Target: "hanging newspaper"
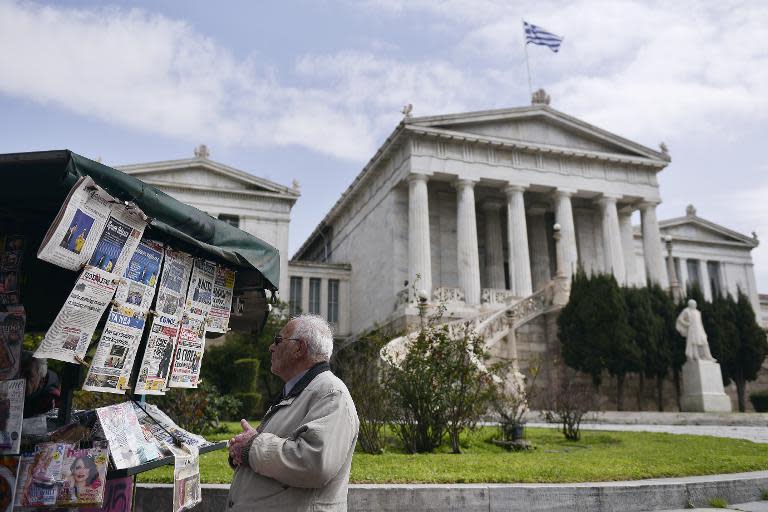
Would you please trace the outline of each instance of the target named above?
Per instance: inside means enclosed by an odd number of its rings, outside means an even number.
[[[91,448],[85,449],[79,449],[74,446],[68,446],[64,453],[59,488],[56,502],[57,506],[79,507],[83,505],[99,506],[103,503],[109,452],[107,442],[95,442]]]
[[[15,379],[17,380],[0,381],[0,454],[19,454],[23,421],[23,414],[25,394],[25,379]]]
[[[19,457],[11,456],[0,456],[0,512],[12,512],[14,505],[14,500],[19,468]]]
[[[188,313],[185,309],[181,322],[178,339],[176,343],[168,387],[193,388],[198,387],[201,364],[204,351],[205,341],[205,319]]]
[[[136,384],[134,390],[135,394],[164,395],[166,388],[174,351],[174,347],[179,334],[180,320],[171,316],[157,315],[153,318]]]
[[[129,304],[148,311],[152,304],[163,258],[163,244],[149,240],[143,239],[134,252],[126,269],[122,280],[118,286],[115,298],[119,302]]]
[[[73,363],[82,361],[88,348],[89,342],[102,315],[111,302],[116,288],[116,283],[113,275],[103,270],[87,266],[81,274],[68,298],[33,356],[40,359],[50,358]]]
[[[37,256],[43,260],[70,270],[79,270],[89,259],[110,215],[114,201],[111,196],[95,184],[90,177],[82,177],[71,190],[41,243]]]
[[[161,457],[161,454],[153,442],[146,437],[130,401],[115,405],[96,409],[99,422],[109,445],[111,458],[116,469],[122,469],[137,466]]]
[[[4,240],[0,246],[2,250],[0,254],[0,304],[20,304],[20,285],[21,267],[24,251],[24,237],[20,235],[6,235]]]
[[[187,445],[198,447],[205,446],[211,443],[201,436],[187,431],[178,426],[175,422],[156,406],[146,403],[140,407],[134,402],[134,409],[141,425],[151,432],[160,450],[166,455],[171,455],[170,446],[174,446],[174,438],[179,441]]]
[[[212,306],[208,318],[208,322],[206,330],[212,332],[225,333],[228,331],[228,327],[232,302],[235,277],[235,271],[221,266],[217,265],[212,297]]]
[[[114,205],[107,221],[89,260],[89,264],[117,275],[122,276],[128,266],[129,262],[141,239],[147,223],[141,210],[135,207],[128,207],[119,203]]]
[[[26,317],[23,305],[7,305],[4,312],[0,312],[0,381],[17,378],[19,372],[20,362],[25,326]]]
[[[33,454],[25,454],[21,456],[19,475],[17,486],[17,504],[27,507],[49,507],[55,505],[59,487],[64,453],[68,445],[60,443],[43,443],[37,445]]]
[[[182,449],[174,448],[174,482],[173,511],[178,512],[190,509],[202,501],[200,480],[199,459],[199,453],[196,447],[184,445]]]
[[[174,317],[180,320],[187,293],[193,262],[193,258],[188,254],[168,248],[165,254],[165,261],[160,282],[155,310],[160,314]]]
[[[138,347],[140,343],[147,317],[147,311],[126,305],[113,305],[110,309],[107,320],[98,343],[96,352],[90,366],[82,390],[122,394],[129,388],[128,383]]]
[[[213,294],[213,285],[216,274],[216,264],[207,260],[196,258],[194,261],[184,312],[198,319],[206,320],[211,309]]]

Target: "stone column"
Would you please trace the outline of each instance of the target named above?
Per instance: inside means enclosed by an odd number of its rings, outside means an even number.
[[[528,226],[530,246],[531,262],[532,285],[534,291],[540,290],[551,280],[550,267],[549,244],[547,238],[547,230],[545,216],[547,206],[537,205],[528,208]]]
[[[479,263],[479,257],[475,206],[474,187],[475,181],[467,179],[459,179],[455,184],[457,191],[457,240],[458,274],[459,285],[463,290],[466,303],[472,305],[480,304],[481,293]]]
[[[485,215],[485,227],[486,249],[485,255],[486,269],[486,282],[488,288],[499,289],[505,289],[504,261],[502,232],[500,218],[501,204],[496,202],[491,201],[483,204],[483,208]]]
[[[632,209],[624,209],[619,212],[619,227],[621,235],[622,247],[624,258],[626,281],[626,285],[637,285],[641,284],[638,274],[636,260],[634,245],[634,233],[631,219],[632,213]]]
[[[420,278],[416,288],[425,290],[430,298],[432,292],[431,253],[427,183],[429,176],[422,174],[412,174],[408,175],[409,189],[408,237],[409,241],[409,273],[408,278],[410,282],[414,282],[418,274]]]
[[[601,209],[602,217],[602,226],[603,244],[606,272],[612,272],[618,283],[624,284],[626,280],[625,264],[616,202],[618,197],[605,195],[598,200]]]
[[[658,203],[654,202],[645,202],[640,205],[643,240],[644,256],[648,280],[652,282],[656,282],[664,288],[668,288],[668,280],[665,268],[663,251],[661,243],[661,236],[656,215],[656,207]]]
[[[516,185],[511,185],[505,188],[507,199],[508,238],[509,250],[509,262],[510,288],[517,297],[526,297],[532,294],[531,271],[524,201],[524,187]]]
[[[680,257],[679,259],[680,273],[679,278],[681,290],[683,294],[687,296],[688,281],[689,281],[687,269],[687,259]]]
[[[699,260],[699,271],[701,282],[700,284],[701,290],[706,300],[711,301],[713,298],[713,291],[711,287],[710,279],[707,266],[707,260]]]
[[[563,269],[558,269],[558,272],[562,271],[563,275],[570,278],[577,268],[578,260],[574,221],[571,200],[572,191],[562,189],[558,189],[555,193],[555,218],[561,229],[560,234],[561,238],[559,242],[561,245]]]

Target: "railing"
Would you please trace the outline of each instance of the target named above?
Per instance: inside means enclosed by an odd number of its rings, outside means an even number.
[[[465,300],[464,292],[462,288],[443,287],[434,288],[433,297],[436,302],[445,304],[458,303],[463,303]]]
[[[481,294],[481,303],[488,304],[502,304],[507,305],[513,302],[516,298],[514,294],[511,290],[501,289],[483,288]]]

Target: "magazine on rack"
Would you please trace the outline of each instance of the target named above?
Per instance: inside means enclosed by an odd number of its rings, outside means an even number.
[[[162,411],[152,404],[146,403],[140,406],[134,403],[134,409],[141,425],[147,430],[151,432],[155,439],[158,446],[164,455],[173,455],[169,447],[174,446],[174,438],[179,441],[190,446],[200,447],[210,444],[206,439],[198,435],[185,430],[180,427],[169,417]]]
[[[213,283],[215,279],[217,264],[203,259],[195,258],[192,270],[189,287],[187,295],[184,313],[188,314],[204,321],[206,320],[211,309],[213,293]]]
[[[184,446],[181,448],[174,448],[174,480],[173,511],[178,512],[190,509],[202,501],[198,449],[193,446]]]
[[[74,363],[82,361],[87,351],[90,340],[101,317],[111,302],[115,292],[116,284],[115,276],[103,270],[87,266],[80,275],[74,287],[34,355],[37,358],[49,358]]]
[[[175,348],[168,387],[191,388],[196,388],[198,384],[205,343],[205,320],[189,313],[185,310],[182,318],[177,342]]]
[[[4,307],[4,311],[0,310],[0,381],[16,378],[19,373],[21,353],[25,327],[26,317],[23,305],[9,305]]]
[[[91,448],[80,449],[70,445],[65,449],[58,493],[55,503],[60,506],[77,507],[84,505],[101,505],[104,499],[104,494],[109,454],[107,442],[95,442]]]
[[[130,260],[140,242],[147,223],[143,214],[140,209],[119,204],[115,204],[89,260],[89,264],[117,275],[122,276],[128,266]]]
[[[226,333],[228,329],[235,279],[235,270],[221,266],[217,266],[213,289],[211,310],[208,316],[208,324],[206,330],[211,332]]]
[[[170,316],[159,314],[153,318],[144,353],[134,390],[135,394],[161,395],[165,393],[176,341],[179,333],[180,319]]]
[[[0,454],[19,454],[23,421],[23,414],[25,394],[25,379],[14,379],[16,380],[0,381]]]
[[[122,279],[118,286],[115,298],[119,302],[129,304],[148,311],[152,304],[163,258],[163,244],[149,240],[143,239],[136,248],[129,262]]]
[[[0,456],[0,512],[12,512],[14,505],[14,500],[19,467],[19,456]]]
[[[89,259],[110,215],[114,201],[110,195],[96,185],[90,177],[81,177],[69,193],[42,241],[37,255],[40,259],[70,270],[79,270]]]
[[[17,503],[27,507],[49,507],[55,505],[61,478],[62,465],[65,451],[68,445],[61,443],[43,443],[36,446],[33,454],[22,454],[20,465],[19,476],[17,484]]]
[[[123,469],[137,466],[161,457],[161,454],[153,441],[145,433],[141,426],[130,401],[115,405],[96,409],[99,422],[109,445],[111,458],[116,469]]]
[[[194,258],[188,254],[168,248],[165,253],[165,260],[159,285],[155,310],[160,314],[180,319],[182,314],[188,288]]]
[[[25,241],[23,236],[19,235],[6,235],[0,243],[0,304],[20,304],[20,294],[21,265],[23,258]]]
[[[140,343],[147,317],[147,311],[133,306],[123,305],[113,305],[110,310],[93,359],[90,366],[82,390],[124,394],[128,386],[137,350]]]

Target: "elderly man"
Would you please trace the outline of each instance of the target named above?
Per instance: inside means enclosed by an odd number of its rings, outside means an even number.
[[[343,382],[331,373],[328,362],[333,350],[332,330],[325,320],[315,315],[302,315],[289,321],[275,338],[269,349],[271,354],[271,371],[285,382],[282,396],[273,401],[259,427],[254,430],[245,419],[240,421],[244,432],[231,439],[229,444],[230,462],[236,468],[228,498],[228,511],[268,510],[273,511],[345,511],[350,469],[359,426],[356,410],[349,392]]]

